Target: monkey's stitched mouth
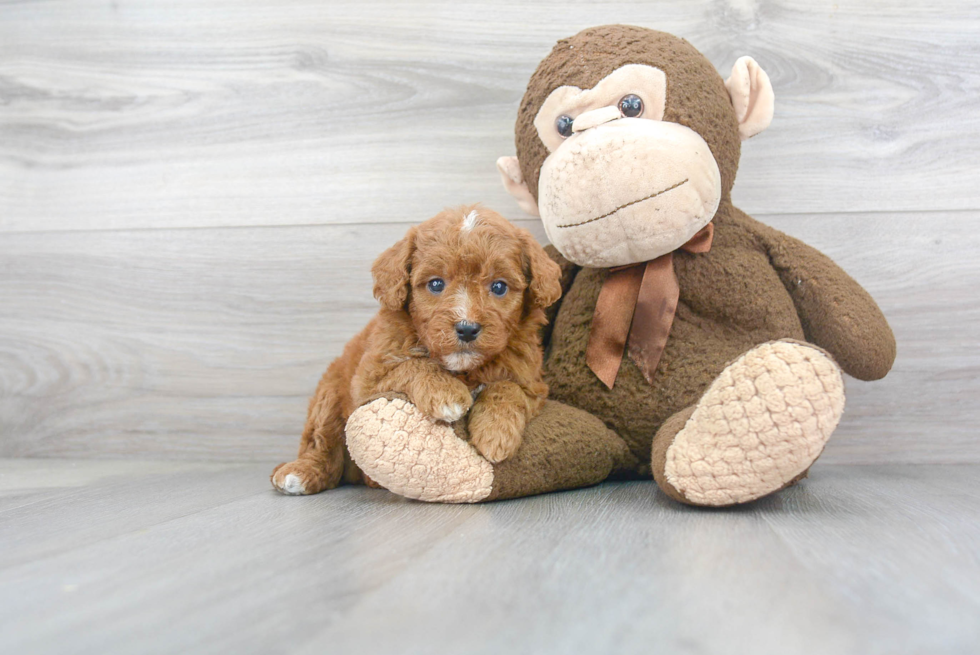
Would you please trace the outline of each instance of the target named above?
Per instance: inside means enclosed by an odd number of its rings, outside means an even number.
[[[610,216],[623,209],[647,200],[652,199],[677,188],[687,183],[690,179],[686,179],[673,185],[642,198],[626,203],[605,214],[576,223],[560,225],[555,226],[558,228],[564,228],[580,226],[603,219]]]

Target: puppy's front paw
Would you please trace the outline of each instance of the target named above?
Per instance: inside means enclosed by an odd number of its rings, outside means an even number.
[[[455,378],[448,378],[429,385],[425,388],[418,391],[413,399],[415,405],[426,415],[437,420],[452,422],[459,420],[469,411],[473,401],[469,390],[465,384]]]
[[[526,422],[525,413],[518,408],[497,406],[485,403],[479,403],[472,410],[468,424],[471,444],[491,463],[499,463],[511,457],[520,447]]]

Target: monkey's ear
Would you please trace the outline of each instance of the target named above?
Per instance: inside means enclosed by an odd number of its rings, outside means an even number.
[[[763,131],[771,122],[774,110],[774,94],[768,75],[751,56],[743,56],[736,61],[730,77],[725,82],[738,120],[740,137],[743,141]]]
[[[546,308],[555,303],[562,295],[561,279],[562,271],[558,264],[552,260],[530,232],[521,229],[520,238],[529,270],[528,290],[531,301],[537,307]]]
[[[393,311],[403,309],[409,293],[411,258],[415,250],[415,240],[416,228],[411,227],[405,237],[385,251],[377,258],[372,267],[372,276],[374,281],[373,294],[383,307]]]
[[[540,216],[537,204],[523,179],[518,158],[515,156],[499,157],[496,164],[505,188],[511,196],[515,198],[521,208],[527,213],[535,217]]]

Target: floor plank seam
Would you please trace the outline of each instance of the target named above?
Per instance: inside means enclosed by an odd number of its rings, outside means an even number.
[[[137,227],[114,227],[62,228],[47,230],[4,230],[0,224],[0,240],[5,235],[67,235],[80,233],[173,232],[240,230],[327,228],[349,228],[379,226],[402,226],[406,228],[414,223],[410,221],[372,220],[361,219],[357,221],[347,221],[324,223],[242,224],[224,225],[147,226]],[[838,211],[754,212],[753,216],[762,222],[775,218],[838,217],[845,218],[851,216],[869,218],[878,216],[913,215],[917,216],[940,215],[961,215],[968,216],[980,212],[980,207],[973,208],[939,209],[906,209],[890,211]],[[506,217],[516,224],[539,223],[540,219],[522,216],[515,217]]]

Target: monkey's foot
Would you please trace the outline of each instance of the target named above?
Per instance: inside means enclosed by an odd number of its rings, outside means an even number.
[[[389,491],[410,498],[429,502],[472,503],[481,501],[491,493],[494,476],[492,465],[479,454],[474,447],[457,436],[451,425],[433,420],[425,416],[411,403],[400,398],[379,398],[360,407],[351,414],[346,426],[347,447],[353,460],[364,473]]]
[[[652,455],[653,474],[660,487],[674,499],[690,504],[708,506],[723,506],[749,502],[785,487],[802,477],[820,454],[837,425],[844,407],[844,389],[840,368],[824,351],[812,345],[794,341],[778,341],[757,346],[731,363],[710,386],[696,406],[675,414],[660,429],[654,439]]]

